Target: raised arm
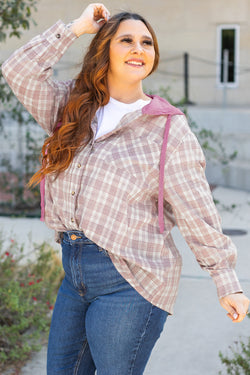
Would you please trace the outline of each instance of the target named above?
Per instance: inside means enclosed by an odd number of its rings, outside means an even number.
[[[73,42],[76,38],[75,34],[64,25],[62,21],[58,22],[42,34],[37,36],[25,45],[13,53],[7,61],[2,65],[2,73],[12,90],[19,100],[48,134],[52,134],[57,118],[59,109],[65,104],[70,92],[73,82],[57,82],[52,79],[52,66],[57,63],[67,49]]]
[[[13,53],[6,62],[2,66],[3,75],[16,96],[48,134],[52,133],[57,121],[60,109],[65,106],[74,83],[74,81],[59,82],[52,79],[53,67],[60,59],[77,37],[86,33],[95,33],[109,17],[109,12],[103,5],[99,4],[90,4],[84,11],[81,16],[67,26],[61,20],[43,33],[35,37],[24,46]]]

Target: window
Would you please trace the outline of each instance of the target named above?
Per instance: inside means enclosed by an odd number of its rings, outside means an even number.
[[[219,86],[227,85],[229,87],[236,87],[238,84],[238,77],[239,55],[239,25],[222,25],[218,27],[217,39],[218,39],[217,59],[218,63],[217,72],[217,81]]]

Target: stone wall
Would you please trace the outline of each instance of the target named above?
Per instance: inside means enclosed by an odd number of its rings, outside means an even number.
[[[199,128],[211,129],[221,139],[223,146],[228,154],[231,154],[235,151],[237,151],[237,157],[228,166],[226,165],[216,164],[208,160],[206,172],[208,180],[212,184],[221,185],[234,188],[242,189],[250,191],[250,109],[225,108],[223,109],[215,108],[189,107],[188,112],[191,118],[195,121]]]

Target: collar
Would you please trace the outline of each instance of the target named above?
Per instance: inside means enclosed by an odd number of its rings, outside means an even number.
[[[142,108],[142,112],[143,114],[154,115],[171,115],[169,116],[176,115],[183,115],[183,113],[177,108],[172,105],[166,100],[156,95],[147,95],[148,97],[152,99],[149,104],[148,104]]]

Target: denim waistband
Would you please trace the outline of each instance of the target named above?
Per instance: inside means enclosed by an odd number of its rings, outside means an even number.
[[[72,243],[72,244],[77,242],[93,244],[94,242],[92,241],[88,238],[85,235],[82,231],[72,230],[70,231],[62,232],[61,234],[61,238],[66,241]]]

